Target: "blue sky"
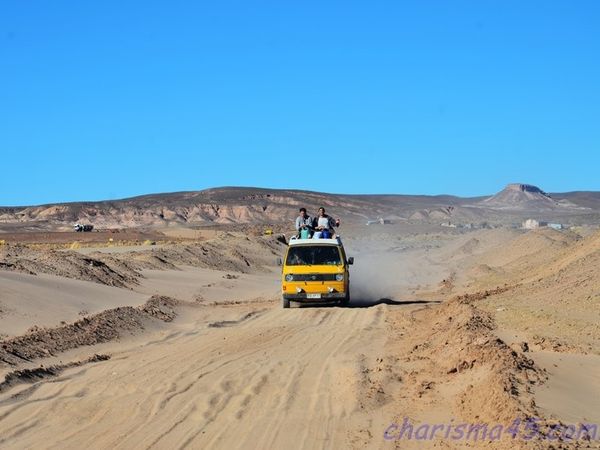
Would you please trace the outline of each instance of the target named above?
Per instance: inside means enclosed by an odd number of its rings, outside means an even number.
[[[548,191],[600,190],[600,28],[600,1],[452,1],[154,2],[3,1],[0,7],[0,205],[12,205],[115,198],[155,192],[193,190],[226,185],[297,188],[331,192],[481,195],[495,192],[509,182],[530,182]]]

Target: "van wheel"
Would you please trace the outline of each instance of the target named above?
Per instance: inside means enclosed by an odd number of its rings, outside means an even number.
[[[284,309],[290,308],[290,300],[285,298],[282,298],[282,305]]]
[[[341,300],[340,304],[345,307],[349,305],[350,301],[350,295],[349,293]]]

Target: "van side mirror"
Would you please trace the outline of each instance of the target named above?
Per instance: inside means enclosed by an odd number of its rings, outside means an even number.
[[[354,263],[354,257],[349,257],[347,261],[348,265],[353,265]]]
[[[278,266],[282,266],[283,265],[282,258],[278,257],[280,258],[277,258],[277,264]]]

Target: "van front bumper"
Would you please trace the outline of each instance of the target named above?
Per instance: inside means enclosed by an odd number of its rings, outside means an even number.
[[[287,294],[283,294],[283,298],[287,300],[295,301],[300,302],[318,302],[327,301],[342,300],[346,298],[346,293],[342,292],[324,293],[319,293],[320,297],[314,297],[315,293],[307,293],[303,292],[301,293]]]

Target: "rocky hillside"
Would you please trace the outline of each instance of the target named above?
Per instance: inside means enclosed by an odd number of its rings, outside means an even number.
[[[268,223],[294,220],[299,208],[303,206],[314,214],[320,206],[350,222],[362,222],[370,218],[384,217],[394,219],[404,218],[409,212],[425,207],[433,209],[463,203],[463,199],[450,196],[352,195],[327,194],[294,190],[276,190],[253,188],[218,188],[201,191],[149,195],[114,201],[84,202],[24,207],[0,208],[0,223],[45,223],[49,225],[69,225],[76,222],[92,223],[97,227],[108,228],[113,227],[166,226],[174,223],[189,224]]]
[[[346,223],[363,223],[369,219],[384,218],[393,221],[417,221],[467,223],[495,222],[504,223],[518,223],[524,217],[534,213],[536,218],[545,219],[544,212],[549,213],[547,219],[556,220],[562,215],[584,215],[582,222],[591,223],[597,220],[600,209],[600,197],[594,193],[546,194],[534,185],[512,184],[494,196],[487,198],[462,198],[448,195],[432,196],[406,195],[352,195],[330,194],[296,190],[226,187],[197,191],[147,195],[114,201],[82,202],[20,207],[0,208],[0,229],[7,231],[15,229],[68,229],[75,222],[90,223],[98,229],[133,227],[162,227],[180,224],[186,226],[213,224],[281,223],[291,221],[296,217],[299,207],[304,206],[313,214],[322,205],[335,216],[342,217]],[[575,203],[580,199],[587,208]]]

